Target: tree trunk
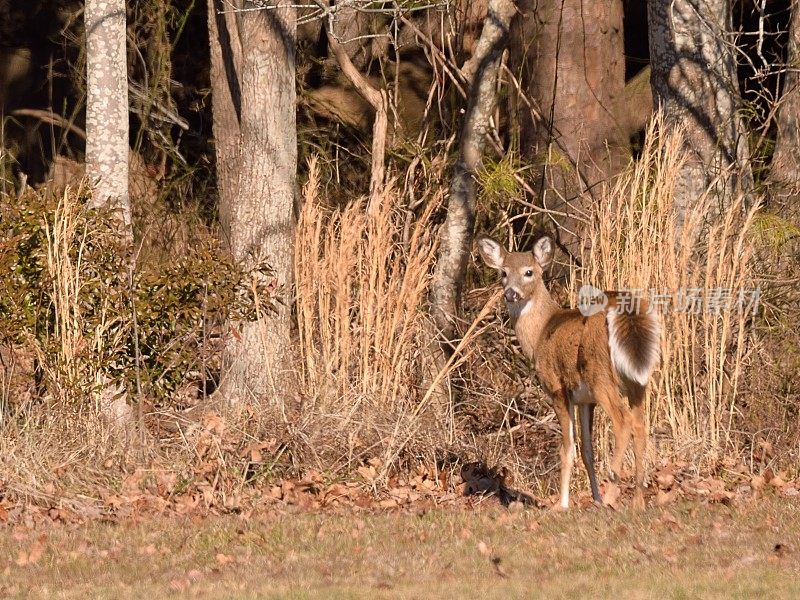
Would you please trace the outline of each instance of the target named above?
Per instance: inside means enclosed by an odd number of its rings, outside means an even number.
[[[95,184],[92,201],[94,207],[109,207],[116,210],[122,226],[122,234],[130,237],[131,215],[128,188],[129,130],[126,39],[126,8],[124,0],[86,0],[85,6],[86,54],[87,70],[86,147],[86,174]]]
[[[777,136],[769,178],[772,196],[779,199],[794,198],[800,194],[800,114],[800,54],[800,2],[793,0],[791,8],[791,17],[786,61],[787,69],[783,77],[781,98],[777,116]]]
[[[683,127],[686,137],[687,162],[676,186],[677,223],[679,232],[686,213],[712,184],[722,210],[736,194],[750,194],[753,184],[745,127],[737,111],[740,103],[731,22],[731,10],[728,0],[653,0],[648,3],[648,17],[654,103],[663,110],[667,127]]]
[[[86,118],[86,175],[93,184],[91,207],[112,209],[119,221],[119,233],[128,244],[132,243],[132,225],[129,192],[129,118],[126,37],[126,8],[124,0],[86,0],[84,13],[86,41],[87,85]],[[102,415],[111,432],[121,439],[131,439],[135,424],[133,410],[128,403],[126,390],[102,369],[94,374],[97,394],[95,399]],[[144,437],[145,431],[140,421],[140,434]]]
[[[432,310],[436,324],[445,343],[453,343],[457,334],[457,318],[460,312],[461,297],[472,240],[475,215],[475,191],[474,174],[481,162],[490,118],[496,102],[496,84],[501,57],[507,42],[510,23],[515,11],[514,3],[510,0],[491,0],[482,32],[474,53],[462,70],[470,85],[467,108],[462,127],[459,158],[455,166],[451,184],[447,215],[444,225],[432,287]]]
[[[222,240],[230,247],[231,209],[237,196],[239,170],[238,161],[240,150],[241,87],[240,83],[241,47],[236,26],[235,14],[224,0],[208,0],[209,37],[211,66],[210,71],[213,117],[213,132],[215,152],[217,189],[219,198],[218,208]]]
[[[521,80],[522,88],[530,102],[518,101],[521,135],[520,144],[523,157],[535,165],[542,165],[535,188],[540,197],[535,199],[549,208],[567,214],[558,218],[562,231],[558,232],[560,240],[568,245],[580,236],[580,223],[584,208],[578,195],[587,192],[591,196],[599,183],[616,174],[629,158],[629,141],[620,122],[625,82],[623,12],[621,0],[521,0],[520,16],[515,22],[512,35],[512,68]]]
[[[296,13],[289,0],[268,3],[270,9],[252,10],[265,4],[238,1],[235,7],[246,9],[231,15],[230,4],[221,0],[210,0],[209,26],[210,30],[214,103],[214,129],[218,166],[221,226],[234,259],[245,269],[252,270],[265,263],[273,269],[274,281],[264,282],[274,285],[281,297],[274,313],[263,308],[259,320],[252,323],[230,323],[235,330],[227,342],[221,396],[232,404],[285,393],[292,367],[290,348],[290,296],[293,250],[297,149],[296,122],[295,59]]]

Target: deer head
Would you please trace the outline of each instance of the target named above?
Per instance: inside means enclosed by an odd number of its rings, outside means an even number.
[[[532,252],[509,252],[497,241],[488,237],[480,238],[477,243],[480,254],[488,266],[501,272],[501,281],[504,288],[504,297],[511,313],[516,309],[521,309],[531,300],[543,293],[547,294],[542,278],[543,271],[552,261],[554,250],[552,239],[546,236],[539,239],[535,244]]]

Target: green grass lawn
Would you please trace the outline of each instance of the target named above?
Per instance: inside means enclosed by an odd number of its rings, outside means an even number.
[[[423,513],[269,513],[246,519],[234,516],[201,519],[167,518],[132,520],[118,524],[95,522],[78,526],[54,526],[33,530],[0,528],[0,598],[164,598],[175,597],[224,598],[517,598],[800,598],[800,503],[771,498],[738,506],[683,504],[636,513],[593,509],[562,514],[528,510],[514,512],[494,506],[477,510],[439,509]]]

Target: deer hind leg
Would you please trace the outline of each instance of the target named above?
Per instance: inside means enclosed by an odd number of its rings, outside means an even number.
[[[603,386],[593,392],[598,402],[609,416],[612,422],[612,427],[615,440],[615,445],[610,467],[612,481],[619,482],[625,453],[631,437],[632,423],[631,412],[625,400],[616,388]]]
[[[587,471],[593,500],[598,503],[601,502],[601,498],[594,465],[594,458],[592,442],[594,413],[595,405],[589,403],[579,404],[580,418],[581,444],[581,455],[583,463]]]
[[[645,462],[647,435],[645,424],[645,388],[637,385],[634,389],[630,390],[628,396],[631,408],[635,467],[635,481],[636,485],[634,497],[634,507],[642,510],[645,506],[644,496]]]
[[[560,501],[559,506],[563,511],[569,507],[569,488],[572,469],[575,457],[574,428],[574,414],[566,393],[561,389],[557,393],[553,394],[554,408],[561,427],[562,439],[560,450]]]

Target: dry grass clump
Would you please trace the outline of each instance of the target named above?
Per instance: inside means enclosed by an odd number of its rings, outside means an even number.
[[[301,355],[301,384],[305,398],[301,412],[307,447],[322,464],[335,468],[353,466],[371,457],[390,465],[405,448],[427,453],[448,436],[447,414],[426,397],[425,386],[436,369],[430,327],[425,304],[437,242],[437,229],[432,218],[441,201],[441,194],[432,198],[408,229],[399,192],[390,184],[383,192],[379,204],[367,215],[366,199],[359,199],[342,208],[328,208],[320,194],[318,162],[312,159],[298,226],[295,250],[298,330]]]
[[[740,385],[753,342],[752,322],[756,313],[757,287],[753,274],[753,246],[750,231],[759,204],[747,207],[739,197],[720,213],[717,198],[710,190],[687,212],[682,228],[676,224],[676,205],[673,191],[685,159],[680,132],[663,133],[657,118],[649,128],[643,155],[624,172],[610,192],[609,200],[596,205],[591,227],[591,249],[583,260],[584,269],[575,279],[609,290],[639,290],[663,314],[662,366],[650,391],[648,402],[650,422],[656,443],[652,448],[660,454],[671,453],[689,457],[698,467],[728,451],[739,449],[735,427],[740,397]]]
[[[294,439],[302,438],[303,454],[312,455],[317,467],[329,472],[346,472],[368,461],[377,467],[377,477],[401,473],[410,465],[419,462],[433,470],[475,461],[489,470],[501,466],[522,485],[532,483],[534,469],[552,461],[543,449],[547,444],[547,432],[555,433],[546,405],[531,403],[531,383],[526,366],[509,354],[509,335],[500,328],[501,310],[498,290],[480,290],[467,298],[469,319],[462,324],[462,338],[449,360],[440,352],[428,312],[428,293],[438,240],[437,212],[441,207],[442,187],[434,187],[419,204],[423,208],[411,218],[402,196],[391,184],[384,192],[378,208],[370,215],[363,198],[341,208],[329,208],[320,192],[318,164],[312,160],[296,237],[296,268],[297,306],[304,398],[294,429]]]

